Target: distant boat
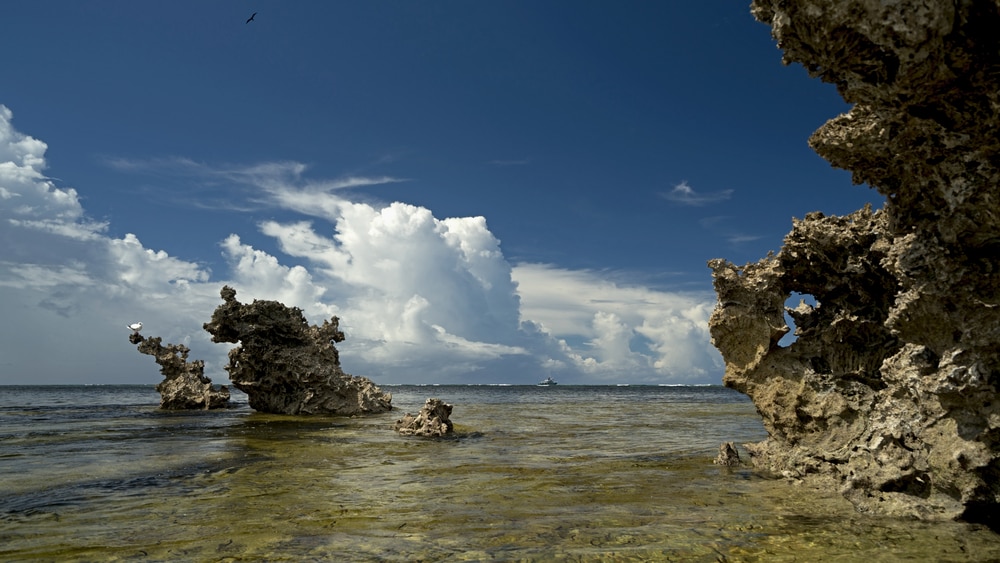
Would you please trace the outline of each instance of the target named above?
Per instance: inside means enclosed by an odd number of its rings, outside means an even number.
[[[541,386],[543,387],[548,386],[552,386],[557,385],[557,382],[550,376],[538,383],[537,386]]]

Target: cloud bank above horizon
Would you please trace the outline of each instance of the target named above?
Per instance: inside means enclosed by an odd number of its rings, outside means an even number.
[[[229,270],[220,276],[194,261],[143,246],[138,232],[118,238],[108,235],[110,222],[90,219],[75,188],[61,187],[45,174],[47,144],[14,129],[11,110],[0,104],[0,305],[9,312],[0,334],[0,384],[61,383],[152,383],[159,380],[158,366],[127,344],[127,323],[142,320],[147,334],[192,347],[192,357],[206,359],[206,374],[222,383],[228,345],[212,344],[201,326],[220,302],[219,291],[224,284],[235,287],[238,300],[271,299],[302,308],[312,324],[337,314],[348,340],[338,345],[345,371],[384,383],[530,383],[550,374],[565,383],[718,383],[723,362],[708,340],[707,320],[715,303],[713,294],[662,291],[639,284],[615,283],[599,272],[564,269],[555,264],[509,263],[484,216],[437,218],[430,209],[401,202],[365,202],[351,196],[354,189],[409,180],[382,175],[308,179],[306,165],[295,162],[264,162],[246,166],[216,167],[186,159],[110,160],[109,165],[124,174],[156,168],[159,173],[242,186],[248,200],[232,202],[230,213],[254,213],[255,209],[278,209],[295,220],[259,219],[256,233],[236,233],[203,244],[218,246]],[[678,195],[692,205],[699,197],[681,189]],[[273,245],[246,243],[261,236]]]

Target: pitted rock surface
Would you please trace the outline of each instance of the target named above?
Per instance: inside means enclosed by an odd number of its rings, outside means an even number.
[[[755,465],[793,478],[833,480],[860,511],[934,519],[964,518],[996,527],[1000,496],[1000,258],[1000,32],[1000,0],[754,0],[751,12],[770,26],[787,63],[799,62],[820,79],[833,83],[853,109],[822,126],[808,143],[832,164],[850,171],[855,182],[868,184],[887,197],[883,210],[863,209],[842,218],[813,213],[795,222],[779,253],[740,268],[723,260],[710,261],[719,302],[710,322],[713,340],[726,362],[725,384],[750,395],[762,417],[769,439],[746,446]],[[817,306],[783,307],[793,291],[813,296]],[[785,312],[792,318],[797,339],[786,347],[777,343],[788,330]]]
[[[394,428],[399,434],[406,436],[441,437],[453,432],[454,426],[450,420],[453,406],[435,398],[428,398],[417,415],[407,414],[395,423]]]
[[[224,303],[215,309],[211,321],[203,326],[212,336],[213,342],[240,343],[229,354],[229,364],[225,367],[234,386],[247,394],[250,406],[258,411],[283,414],[321,414],[354,415],[391,411],[391,394],[384,392],[369,379],[345,374],[340,367],[339,354],[333,343],[344,341],[337,316],[324,322],[322,326],[309,325],[299,308],[286,306],[277,301],[257,300],[250,304],[243,304],[236,300],[236,291],[226,285],[221,292]]]
[[[198,360],[188,362],[189,347],[171,344],[163,346],[160,337],[145,338],[135,331],[129,338],[131,343],[136,345],[140,353],[154,356],[155,360],[161,367],[161,372],[165,379],[156,385],[156,389],[161,395],[160,407],[167,410],[208,409],[229,407],[230,393],[226,386],[213,385],[210,378],[204,375],[204,361]]]

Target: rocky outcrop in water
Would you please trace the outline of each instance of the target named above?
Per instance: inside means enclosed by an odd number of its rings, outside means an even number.
[[[924,1],[754,0],[752,10],[756,18],[771,25],[786,63],[801,62],[811,74],[834,84],[853,109],[822,126],[808,141],[831,164],[851,171],[855,183],[867,183],[887,197],[883,210],[863,209],[842,218],[813,213],[795,222],[779,253],[740,268],[723,260],[710,261],[719,303],[709,323],[714,342],[726,362],[725,384],[750,395],[762,417],[769,439],[746,446],[755,465],[795,478],[833,480],[860,511],[934,519],[959,518],[996,525],[1000,501],[1000,266],[1000,35],[1000,2],[993,0]],[[791,292],[811,295],[817,304],[784,309]],[[792,319],[797,339],[786,347],[778,343],[788,329],[785,313]]]
[[[210,378],[204,376],[204,362],[200,360],[188,362],[189,348],[183,345],[169,344],[163,347],[160,337],[145,338],[136,331],[128,337],[132,344],[138,344],[137,348],[140,353],[154,356],[156,363],[160,365],[164,380],[157,384],[156,389],[161,395],[160,408],[171,410],[223,408],[229,406],[230,392],[226,386],[213,385]]]
[[[240,343],[229,354],[229,363],[225,368],[233,385],[248,394],[250,407],[263,412],[287,414],[322,414],[355,415],[391,411],[391,394],[384,392],[369,379],[348,375],[341,370],[338,352],[333,343],[344,341],[344,335],[339,329],[337,316],[324,322],[322,326],[309,325],[299,308],[286,306],[276,301],[255,300],[249,305],[236,300],[236,291],[226,285],[221,292],[224,303],[215,309],[211,321],[203,326],[212,336],[212,342]]]
[[[442,437],[452,432],[454,427],[449,418],[454,407],[436,398],[428,398],[424,405],[416,416],[408,413],[394,424],[394,430],[405,436]]]
[[[725,442],[720,445],[719,454],[713,461],[713,464],[725,466],[735,466],[740,465],[742,461],[736,448],[734,442]]]

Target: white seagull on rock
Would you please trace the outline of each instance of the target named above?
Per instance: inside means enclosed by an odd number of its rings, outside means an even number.
[[[127,326],[127,328],[131,329],[135,334],[137,334],[141,331],[142,327],[143,326],[141,322],[137,322]]]

